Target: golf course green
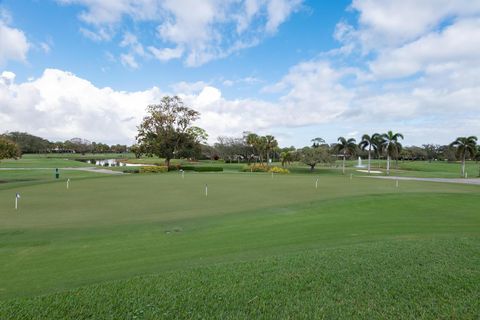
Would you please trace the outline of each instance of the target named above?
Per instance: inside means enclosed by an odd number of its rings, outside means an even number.
[[[233,172],[209,173],[186,172],[183,179],[181,173],[108,175],[65,170],[60,180],[4,183],[0,189],[0,319],[156,319],[190,318],[246,319],[254,317],[267,319],[358,318],[372,319],[399,318],[478,318],[480,313],[480,186],[476,185],[413,181],[383,180],[337,173],[277,175]],[[16,192],[21,195],[18,211],[13,207]],[[65,188],[67,176],[71,178],[69,189]]]

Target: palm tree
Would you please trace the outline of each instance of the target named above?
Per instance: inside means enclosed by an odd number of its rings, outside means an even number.
[[[253,133],[248,133],[245,140],[246,140],[246,144],[250,146],[252,148],[253,156],[257,155],[256,154],[256,150],[259,143],[259,137],[257,134]],[[249,158],[250,160],[250,157]]]
[[[371,137],[372,143],[372,147],[374,151],[374,154],[376,154],[378,159],[380,159],[380,157],[383,152],[384,140],[381,134],[377,133],[374,133]],[[379,164],[379,169],[380,167],[380,161]]]
[[[363,151],[364,150],[368,148],[368,172],[370,175],[371,167],[371,151],[374,146],[375,140],[374,142],[373,136],[369,136],[368,134],[364,134],[360,143],[359,144],[359,149],[360,147]]]
[[[357,146],[356,144],[356,140],[353,138],[348,139],[348,140],[343,137],[338,137],[338,142],[336,146],[337,151],[343,153],[342,173],[345,174],[345,162],[347,154],[349,155],[353,154],[356,150]]]
[[[274,150],[278,145],[278,143],[274,136],[270,135],[266,135],[265,138],[265,147],[267,159],[267,164],[268,164],[270,153],[270,151]]]
[[[470,154],[470,156],[475,156],[476,151],[476,147],[477,137],[473,136],[469,136],[471,137],[458,137],[455,141],[450,144],[451,147],[455,147],[457,150],[457,157],[461,158],[462,160],[462,176],[465,177],[466,175],[465,166],[465,162],[467,154]]]
[[[395,133],[395,135],[392,131],[388,131],[388,132],[382,135],[383,140],[383,147],[387,154],[387,175],[391,174],[390,173],[390,161],[392,157],[397,157],[401,150],[402,146],[399,142],[398,143],[399,138],[404,139],[403,135],[400,133]]]

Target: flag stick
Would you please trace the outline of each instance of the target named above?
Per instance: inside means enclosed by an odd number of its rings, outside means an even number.
[[[209,185],[205,184],[205,196],[208,197],[208,186]]]
[[[68,190],[69,188],[70,179],[67,179],[67,186],[66,184],[67,188]]]
[[[19,198],[15,197],[15,210],[19,209],[18,208],[18,199]]]
[[[317,177],[315,184],[315,188],[318,189],[318,179]]]

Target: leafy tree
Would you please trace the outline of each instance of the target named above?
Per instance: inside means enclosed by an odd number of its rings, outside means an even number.
[[[319,147],[305,147],[299,151],[300,157],[300,161],[305,164],[309,166],[311,171],[313,171],[315,167],[318,163],[327,163],[331,162],[331,158],[326,146],[321,146]]]
[[[461,159],[462,163],[462,177],[466,177],[465,163],[467,155],[474,157],[476,153],[476,149],[477,137],[473,136],[468,136],[470,137],[458,137],[455,141],[450,144],[450,146],[456,148],[456,151],[457,157]]]
[[[16,159],[20,157],[21,153],[20,149],[17,144],[5,138],[1,137],[0,138],[0,160],[3,159],[9,159],[13,158]]]
[[[44,153],[50,150],[52,143],[47,140],[37,136],[35,136],[25,132],[8,132],[3,136],[9,140],[15,143],[20,149],[22,153]]]
[[[138,127],[138,134],[136,138],[139,145],[144,149],[147,154],[165,158],[166,165],[170,166],[170,161],[175,155],[191,145],[193,137],[189,131],[191,127],[191,123],[199,118],[200,113],[184,105],[183,101],[177,96],[164,96],[159,104],[151,105],[147,106],[147,115]]]
[[[391,174],[390,173],[390,161],[393,156],[397,159],[400,152],[402,148],[402,146],[398,140],[401,139],[399,138],[404,139],[403,135],[400,133],[395,133],[395,135],[392,131],[388,131],[388,132],[382,135],[383,140],[383,147],[386,152],[387,156],[387,175]]]
[[[133,144],[135,145],[130,146],[129,151],[135,154],[135,158],[139,159],[142,156],[143,152],[142,148],[137,144]]]
[[[353,138],[348,139],[348,140],[343,137],[338,137],[338,142],[335,147],[337,151],[342,153],[343,155],[342,168],[342,173],[345,174],[345,166],[346,156],[349,155],[353,155],[357,149],[356,140]]]

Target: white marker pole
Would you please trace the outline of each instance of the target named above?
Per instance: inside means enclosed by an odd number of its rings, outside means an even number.
[[[399,181],[400,180],[396,179],[396,188],[400,187],[399,186]]]
[[[66,186],[68,191],[69,187],[70,179],[67,179],[67,185]]]
[[[205,184],[205,196],[208,197],[208,186],[209,185]]]
[[[319,180],[317,177],[315,184],[315,188],[318,189],[318,180]]]
[[[182,170],[182,180],[184,177],[184,170]]]
[[[20,198],[20,194],[18,193],[16,193],[15,200],[15,210],[19,209],[18,208],[18,199]]]

